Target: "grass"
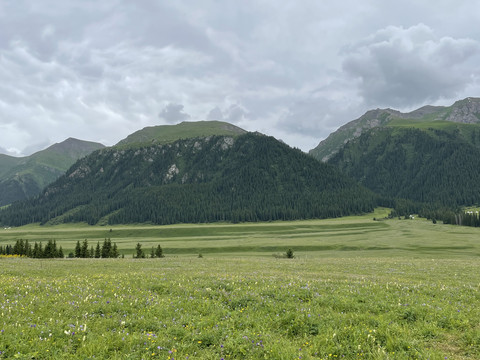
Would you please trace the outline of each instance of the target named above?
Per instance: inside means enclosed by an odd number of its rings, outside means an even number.
[[[138,131],[130,135],[125,139],[120,142],[117,146],[129,148],[135,148],[144,145],[151,145],[152,141],[158,144],[167,144],[182,139],[211,136],[237,136],[246,132],[239,128],[227,123],[219,121],[200,121],[198,122],[184,122],[174,125],[165,125],[148,127]]]
[[[374,221],[373,218],[382,219],[388,214],[389,209],[377,209],[375,213],[336,219],[263,223],[224,224],[184,224],[164,226],[131,225],[127,226],[103,226],[73,225],[42,226],[34,225],[0,230],[0,245],[14,244],[17,239],[21,239],[46,243],[50,239],[55,239],[58,245],[63,247],[65,253],[73,251],[77,241],[88,240],[90,246],[109,238],[118,245],[120,252],[128,256],[134,253],[135,246],[139,241],[147,252],[153,246],[161,245],[166,255],[189,256],[200,252],[204,255],[229,256],[244,254],[251,256],[267,256],[278,252],[282,252],[291,247],[299,257],[339,257],[358,256],[373,257],[409,256],[418,257],[430,256],[448,258],[460,258],[466,256],[480,256],[480,245],[478,241],[479,229],[435,224],[425,220],[394,220]]]
[[[327,220],[248,224],[214,224],[161,226],[121,226],[109,228],[67,225],[51,227],[30,226],[1,231],[0,243],[12,242],[16,237],[41,240],[53,237],[65,248],[87,237],[91,243],[110,237],[123,251],[131,253],[139,240],[146,249],[160,242],[166,256],[162,259],[62,259],[56,260],[0,259],[0,358],[73,359],[107,358],[116,359],[418,359],[480,359],[480,324],[478,258],[480,254],[479,229],[433,224],[422,219],[373,221],[373,217],[382,218],[388,210],[380,208],[374,215]],[[284,253],[289,246],[294,250],[295,259],[275,258],[273,253]]]

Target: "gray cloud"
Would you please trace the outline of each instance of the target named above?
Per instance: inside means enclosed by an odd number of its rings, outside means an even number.
[[[480,61],[480,42],[470,39],[454,39],[450,37],[438,38],[432,29],[425,25],[421,24],[406,29],[392,26],[381,30],[364,40],[345,50],[343,67],[348,74],[358,80],[360,92],[367,103],[402,107],[423,103],[427,101],[434,102],[442,98],[451,98],[462,92],[473,79],[473,75],[477,72]]]
[[[480,22],[480,5],[472,0],[455,4],[440,0],[433,9],[428,0],[410,1],[397,4],[368,0],[361,3],[307,0],[301,3],[247,0],[242,2],[209,0],[164,2],[149,0],[103,0],[40,1],[6,0],[0,2],[0,146],[16,154],[38,150],[48,143],[60,142],[70,136],[112,145],[142,127],[192,120],[212,119],[232,122],[248,130],[262,132],[281,138],[289,144],[308,150],[341,125],[358,117],[371,107],[398,107],[400,111],[432,102],[436,105],[448,105],[458,98],[480,95],[479,52],[480,28],[471,25]]]
[[[213,120],[222,121],[224,120],[224,116],[222,110],[217,106],[210,110],[206,117],[206,120]]]
[[[190,119],[191,116],[183,111],[184,107],[183,105],[179,104],[174,104],[170,103],[166,105],[164,109],[160,112],[159,117],[163,119],[168,123],[175,123],[183,121]]]

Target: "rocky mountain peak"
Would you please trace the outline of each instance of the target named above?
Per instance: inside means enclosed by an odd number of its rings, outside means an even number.
[[[444,120],[455,122],[464,123],[480,123],[480,98],[469,97],[463,100],[455,102],[452,107],[451,112]]]

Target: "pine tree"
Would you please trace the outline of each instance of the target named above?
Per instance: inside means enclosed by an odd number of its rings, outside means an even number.
[[[42,242],[39,243],[38,252],[38,258],[42,258],[44,257],[44,253],[43,246]]]
[[[114,243],[112,248],[111,257],[116,258],[118,258],[119,254],[117,245],[118,244]]]
[[[27,239],[25,242],[25,255],[28,257],[32,257],[32,249],[31,245]]]
[[[158,245],[155,251],[155,256],[158,258],[162,258],[164,257],[163,253],[163,249],[162,249],[161,245]]]
[[[112,246],[110,238],[108,239],[105,238],[102,248],[101,253],[101,257],[103,258],[107,258],[111,257],[111,250]]]
[[[87,258],[89,256],[88,247],[88,240],[86,239],[84,239],[83,244],[82,242],[80,257],[83,258]]]
[[[63,246],[60,246],[58,252],[57,257],[60,258],[64,258],[64,253],[62,247]]]
[[[156,257],[155,253],[155,249],[152,245],[150,256],[150,258],[154,258]]]
[[[145,257],[144,253],[142,249],[142,245],[139,243],[137,243],[135,251],[136,251],[136,256],[134,257],[139,258],[143,258]]]
[[[37,258],[41,257],[39,255],[39,248],[37,243],[35,240],[34,247],[32,252],[32,256],[33,258]]]
[[[50,238],[47,243],[42,253],[41,257],[44,258],[51,258],[55,257],[55,254],[53,242]]]
[[[80,258],[82,253],[82,250],[79,239],[76,244],[75,251],[75,256],[76,258]]]
[[[101,256],[101,250],[99,242],[97,242],[97,244],[94,255],[95,258],[100,258]]]

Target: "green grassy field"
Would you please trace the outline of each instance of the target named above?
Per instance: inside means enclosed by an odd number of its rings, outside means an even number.
[[[109,238],[118,245],[120,252],[128,256],[134,253],[135,246],[139,241],[147,254],[151,247],[160,244],[167,256],[190,256],[195,255],[236,256],[244,254],[251,256],[266,256],[285,252],[287,248],[293,248],[298,257],[348,257],[355,256],[378,257],[406,256],[410,257],[461,258],[465,256],[480,256],[479,229],[433,224],[426,220],[399,220],[373,221],[374,218],[380,219],[387,215],[389,209],[379,209],[373,214],[335,219],[302,221],[232,224],[186,224],[163,226],[103,226],[73,225],[43,226],[34,225],[0,230],[0,245],[13,244],[17,239],[21,239],[46,243],[50,239],[56,240],[57,244],[62,246],[65,254],[73,250],[77,241],[88,240],[90,246],[95,246],[99,241],[101,245],[105,238]]]
[[[2,230],[0,240],[2,245],[20,238],[36,241],[53,238],[66,249],[72,250],[77,240],[88,239],[91,245],[109,236],[126,255],[125,259],[69,259],[47,260],[0,258],[0,358],[45,359],[391,359],[480,359],[480,277],[478,270],[480,229],[433,224],[423,219],[373,221],[373,217],[380,218],[388,211],[380,208],[374,215],[327,220],[249,224],[217,224],[158,226],[119,226],[110,228],[66,225],[53,227],[32,226]],[[167,257],[160,259],[134,259],[130,256],[137,242],[143,243],[145,249],[160,243]],[[284,253],[288,247],[294,249],[295,259],[285,259],[272,256]]]

